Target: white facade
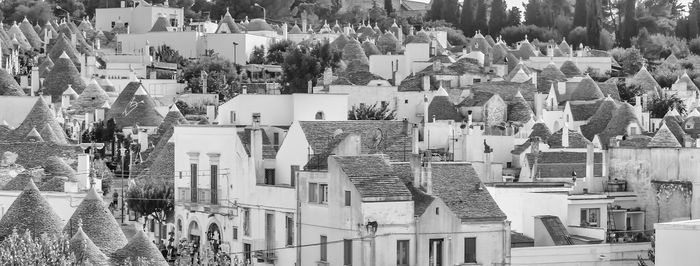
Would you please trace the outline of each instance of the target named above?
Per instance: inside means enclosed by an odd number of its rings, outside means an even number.
[[[219,34],[215,33],[205,34],[202,40],[202,47],[207,50],[212,50],[221,57],[231,60],[240,65],[247,65],[247,64],[254,49],[261,46],[266,48],[277,40],[269,35],[259,35],[254,32],[249,33],[223,33]],[[234,41],[237,45],[233,45]]]
[[[565,61],[572,60],[581,71],[585,71],[589,68],[596,69],[601,73],[605,73],[612,70],[612,61],[611,57],[567,57],[569,56],[559,57],[540,56],[538,57],[531,57],[527,60],[523,62],[529,67],[537,69],[544,69],[550,62],[554,62],[559,69]]]
[[[86,193],[48,192],[42,191],[41,194],[47,201],[51,207],[65,225],[86,195]],[[0,219],[6,213],[8,209],[15,200],[23,191],[0,191]]]
[[[248,94],[241,94],[221,105],[218,110],[218,115],[216,121],[221,125],[227,124],[246,125],[252,125],[252,116],[256,113],[260,114],[261,125],[284,126],[292,125],[293,121],[314,120],[343,121],[347,120],[348,100],[348,94],[294,94],[288,95]],[[317,118],[320,112],[322,119]]]
[[[655,253],[656,257],[655,265],[676,265],[680,266],[687,265],[696,265],[700,258],[700,254],[695,250],[700,244],[700,220],[688,220],[675,222],[659,223],[653,224],[656,231]]]
[[[136,7],[97,8],[95,11],[95,29],[99,31],[111,31],[117,21],[125,23],[131,33],[145,33],[150,31],[155,22],[161,14],[165,15],[173,27],[177,27],[181,28],[184,24],[184,8],[174,8],[162,6],[152,6],[142,1],[138,1]]]

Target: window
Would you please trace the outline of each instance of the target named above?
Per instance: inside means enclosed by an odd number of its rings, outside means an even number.
[[[408,104],[408,99],[405,99],[404,103],[407,104]]]
[[[248,208],[244,208],[243,211],[243,225],[244,235],[246,236],[250,236],[250,209]]]
[[[235,123],[236,121],[236,112],[234,111],[230,111],[230,123]]]
[[[581,215],[580,217],[581,221],[580,226],[583,227],[598,227],[599,225],[599,221],[600,209],[598,208],[582,208],[580,213]]]
[[[315,120],[325,120],[325,117],[324,112],[320,111],[318,111],[315,115]]]
[[[317,202],[317,190],[318,184],[316,183],[309,183],[308,190],[309,199],[309,203],[313,203]]]
[[[115,21],[112,21],[111,24],[111,28],[114,28],[115,24]]]
[[[274,212],[266,212],[265,217],[265,231],[266,249],[271,250],[275,248],[274,244],[275,242],[275,221]]]
[[[275,132],[274,134],[273,132],[273,145],[276,151],[277,150],[279,149],[280,142],[279,133]]]
[[[464,239],[464,262],[467,263],[476,263],[476,238],[473,237],[469,237]]]
[[[295,187],[296,183],[296,174],[299,170],[300,167],[297,165],[291,165],[290,168],[290,174],[291,172],[290,181],[290,185],[293,187]]]
[[[320,238],[320,261],[326,262],[327,260],[327,236],[321,235]]]
[[[177,230],[178,232],[182,232],[182,221],[183,220],[179,219],[177,221]]]
[[[344,192],[345,194],[344,193],[345,202],[345,206],[351,206],[351,191],[346,191]]]
[[[275,169],[265,169],[265,184],[271,185],[275,185]]]
[[[232,230],[233,232],[233,239],[236,240],[238,239],[238,228],[237,226],[233,226]]]
[[[193,202],[197,202],[197,189],[198,169],[198,165],[195,163],[191,163],[190,166],[191,167],[190,172],[191,178],[190,182],[191,194],[191,201]]]
[[[343,242],[344,257],[344,261],[343,265],[346,266],[352,265],[352,240],[350,239],[344,239]]]
[[[397,240],[397,266],[408,266],[409,264],[409,240]]]
[[[327,203],[328,201],[328,185],[326,184],[320,184],[319,187],[319,203]]]
[[[210,168],[210,174],[211,204],[217,205],[218,203],[217,191],[218,189],[218,165],[211,165]]]
[[[632,126],[631,128],[630,126],[630,135],[636,135],[637,133],[637,127]]]
[[[435,214],[438,215],[439,215],[439,207],[436,207],[435,210]]]
[[[475,78],[474,80],[473,78],[473,83],[480,83],[481,81],[481,79],[479,78]]]
[[[252,245],[248,243],[244,243],[243,247],[244,253],[244,259],[247,261],[251,261],[252,256],[251,251],[252,253]]]
[[[286,213],[286,223],[285,221],[286,227],[286,244],[287,246],[291,246],[293,245],[294,237],[294,223],[292,214],[288,213],[287,215]]]

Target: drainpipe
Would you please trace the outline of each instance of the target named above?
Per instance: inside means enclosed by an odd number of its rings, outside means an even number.
[[[414,218],[414,241],[415,247],[414,251],[415,253],[414,257],[414,261],[413,265],[418,265],[419,255],[419,226],[418,228],[419,220],[419,216],[415,215]]]
[[[296,195],[296,217],[297,221],[296,226],[297,231],[296,238],[296,262],[296,266],[301,266],[301,225],[301,206],[299,186],[299,182],[298,173],[297,175],[296,172],[294,177],[296,181],[295,183]]]

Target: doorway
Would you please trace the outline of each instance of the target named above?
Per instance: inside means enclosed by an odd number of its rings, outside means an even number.
[[[443,252],[443,245],[444,239],[430,239],[429,242],[429,265],[432,266],[443,266],[443,260],[442,262]]]

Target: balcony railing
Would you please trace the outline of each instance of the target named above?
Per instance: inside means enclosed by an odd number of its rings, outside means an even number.
[[[632,230],[624,231],[608,230],[607,235],[607,243],[633,243],[646,242],[650,242],[652,238],[655,234],[655,230]]]
[[[178,202],[189,203],[207,204],[214,205],[225,205],[226,200],[224,199],[223,194],[221,189],[215,190],[208,189],[202,188],[197,188],[193,194],[193,189],[188,187],[178,187]]]

